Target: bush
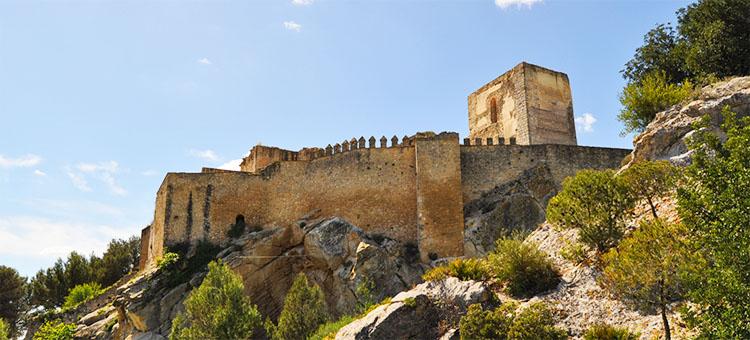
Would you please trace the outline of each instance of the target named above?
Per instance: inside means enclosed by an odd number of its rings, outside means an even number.
[[[626,218],[629,216],[634,205],[634,198],[626,184],[610,170],[581,170],[575,176],[566,178],[563,183],[563,188],[556,196],[551,199],[547,207],[547,219],[552,223],[567,228],[579,228],[579,242],[583,243],[600,253],[604,252],[617,244],[624,234]]]
[[[487,267],[492,276],[504,283],[509,294],[519,297],[529,297],[556,287],[561,277],[545,253],[541,252],[535,244],[526,244],[519,240],[502,239],[497,241],[496,248],[488,257]]]
[[[673,84],[669,83],[663,70],[644,75],[640,82],[627,84],[619,98],[622,107],[617,119],[624,123],[625,127],[622,133],[625,134],[633,132],[642,132],[646,127],[655,117],[656,113],[663,111],[690,98],[693,94],[693,85],[689,80],[685,80],[680,84]]]
[[[59,320],[46,321],[33,336],[33,340],[72,340],[76,329],[76,324],[66,324]]]
[[[463,259],[459,258],[448,263],[431,269],[425,273],[422,277],[425,281],[434,281],[441,280],[447,277],[455,277],[462,281],[471,280],[483,281],[488,279],[489,277],[487,270],[483,261],[479,259],[467,258],[469,259]]]
[[[94,283],[88,283],[75,286],[70,292],[66,298],[63,307],[64,310],[68,310],[76,308],[80,304],[85,302],[100,295],[103,291],[101,287],[98,283],[92,282]]]
[[[0,320],[6,321],[5,325],[8,337],[17,335],[17,325],[21,315],[26,308],[26,296],[27,290],[26,279],[19,275],[18,271],[10,267],[0,265]],[[2,336],[2,331],[0,331],[0,339]]]
[[[583,244],[576,242],[571,243],[566,241],[566,245],[560,250],[560,254],[562,258],[575,264],[579,264],[584,262],[587,258],[587,250]]]
[[[519,311],[517,304],[513,303],[504,304],[492,311],[485,311],[478,303],[470,306],[468,312],[460,319],[460,333],[462,339],[504,339],[511,340],[534,339],[566,339],[567,335],[565,331],[554,326],[555,322],[552,313],[544,303],[539,302]]]
[[[317,329],[315,333],[308,337],[307,340],[333,340],[337,332],[342,328],[357,319],[355,316],[345,315],[335,321],[331,321],[326,323],[322,325]]]
[[[166,252],[162,257],[157,260],[157,267],[161,270],[169,270],[175,267],[178,262],[180,258],[179,254],[172,252]]]
[[[641,161],[633,164],[620,175],[622,179],[636,199],[645,201],[648,205],[655,220],[659,217],[656,209],[655,200],[666,195],[675,189],[675,184],[679,178],[680,170],[667,161]]]
[[[661,312],[666,340],[670,338],[670,329],[666,314],[668,304],[682,297],[684,286],[678,274],[685,265],[694,263],[689,257],[685,242],[686,232],[685,228],[678,224],[671,224],[656,220],[642,222],[639,229],[635,231],[616,248],[609,251],[603,258],[606,265],[601,277],[602,283],[616,296],[624,299],[638,308],[648,312],[657,311]]]
[[[595,324],[588,329],[583,335],[583,340],[636,340],[640,338],[640,333],[634,333],[625,328],[620,328],[605,324]]]
[[[726,133],[727,140],[723,143],[714,135],[700,129],[689,146],[694,151],[693,162],[687,169],[687,184],[678,189],[678,204],[680,216],[686,228],[695,252],[704,255],[708,260],[700,266],[694,263],[699,269],[689,273],[690,283],[687,298],[698,306],[689,318],[700,328],[703,338],[720,339],[750,339],[750,249],[750,212],[750,147],[750,118],[737,119],[729,110],[725,108],[723,129]]]
[[[10,328],[7,323],[4,319],[0,318],[0,340],[8,340],[10,335]]]
[[[357,301],[355,308],[355,313],[361,313],[377,303],[374,291],[375,287],[372,281],[366,278],[358,283],[355,290]]]
[[[262,318],[256,307],[252,305],[250,300],[244,293],[244,287],[240,276],[236,274],[224,263],[220,261],[208,263],[209,271],[201,285],[190,293],[184,303],[186,312],[178,315],[173,321],[170,339],[247,339],[252,337],[255,329],[260,327]]]
[[[284,340],[305,339],[316,331],[320,325],[324,324],[328,318],[323,293],[319,287],[315,284],[310,285],[305,275],[302,273],[298,274],[285,298],[283,309],[279,317],[277,325],[273,325],[270,321],[266,321],[266,328],[272,339],[277,340]]]

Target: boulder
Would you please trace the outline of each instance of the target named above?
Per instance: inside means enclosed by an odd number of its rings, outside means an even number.
[[[383,338],[408,339],[433,339],[445,336],[449,339],[456,337],[459,316],[464,315],[469,305],[477,303],[487,303],[493,301],[492,293],[486,283],[473,281],[462,281],[451,277],[438,281],[432,281],[423,283],[408,291],[397,294],[391,301],[376,308],[363,317],[343,327],[336,335],[336,339],[378,339]],[[440,322],[455,326],[448,334],[441,334]]]

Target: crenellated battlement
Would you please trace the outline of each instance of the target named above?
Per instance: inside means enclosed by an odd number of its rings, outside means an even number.
[[[469,96],[470,135],[461,140],[455,132],[422,132],[409,136],[354,137],[319,147],[309,147],[296,151],[256,144],[241,162],[240,171],[205,168],[199,173],[168,173],[157,194],[154,221],[142,234],[142,268],[153,264],[162,254],[166,246],[187,242],[193,244],[203,240],[219,244],[228,240],[227,232],[237,220],[252,226],[291,226],[302,217],[314,212],[320,217],[341,217],[368,232],[418,246],[422,261],[464,255],[464,207],[495,188],[523,177],[527,171],[543,166],[549,170],[550,181],[559,187],[564,178],[582,169],[616,168],[630,150],[576,146],[572,119],[572,103],[566,75],[523,62]]]

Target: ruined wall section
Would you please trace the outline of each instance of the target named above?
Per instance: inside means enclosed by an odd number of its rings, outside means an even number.
[[[497,139],[502,137],[506,139],[515,138],[518,144],[529,144],[528,130],[526,125],[526,96],[524,68],[524,64],[520,64],[477,90],[468,96],[469,136],[470,140],[492,138]]]
[[[260,171],[275,162],[284,161],[293,161],[298,160],[299,154],[298,152],[283,149],[276,147],[270,147],[261,145],[257,145],[252,148],[249,155],[243,159],[240,166],[241,171],[256,173]]]
[[[572,97],[568,75],[530,64],[525,64],[525,80],[528,126],[528,143],[522,144],[558,144],[573,145],[577,144],[574,120]]]
[[[509,145],[461,146],[461,177],[463,202],[469,202],[480,197],[482,193],[486,192],[497,186],[519,178],[524,171],[545,163],[552,172],[554,182],[560,185],[565,178],[573,175],[578,171],[584,169],[614,169],[619,167],[622,160],[631,150],[621,149],[547,144],[549,145]]]
[[[244,172],[171,173],[167,175],[157,195],[156,210],[150,234],[149,260],[162,256],[163,246],[184,242],[196,243],[201,240],[219,243],[227,238],[226,233],[241,214],[248,226],[287,225],[312,211],[319,210],[318,216],[339,216],[368,231],[407,242],[417,242],[416,221],[415,147],[411,146],[386,148],[358,149],[308,161],[290,161],[273,163],[257,174]]]
[[[461,187],[460,147],[457,133],[442,133],[436,136],[417,134],[416,139],[416,179],[417,209],[418,215],[417,222],[418,242],[422,261],[428,262],[437,258],[463,256],[463,235],[464,223]]]

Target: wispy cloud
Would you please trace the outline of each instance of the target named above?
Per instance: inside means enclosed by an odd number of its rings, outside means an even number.
[[[127,190],[118,184],[114,176],[120,171],[119,164],[115,161],[106,161],[108,162],[90,163],[79,163],[74,168],[66,167],[66,173],[75,187],[82,191],[92,191],[92,188],[88,185],[87,176],[90,176],[100,181],[106,185],[110,192],[116,195],[122,196],[127,194]]]
[[[524,6],[530,9],[533,5],[544,2],[541,0],[495,0],[495,5],[503,9],[506,9],[512,6],[518,7],[519,8]]]
[[[200,64],[207,65],[211,65],[213,64],[212,61],[205,57],[200,59],[197,62]]]
[[[191,149],[190,151],[189,149],[189,154],[194,157],[207,161],[213,162],[217,162],[220,161],[220,157],[212,150],[208,149],[204,150],[195,149]]]
[[[17,158],[10,158],[0,155],[0,168],[30,167],[38,165],[42,160],[42,158],[36,155],[32,154],[28,154]]]
[[[149,169],[141,172],[141,175],[146,176],[148,177],[157,175],[157,172],[154,170]]]
[[[292,4],[298,6],[307,6],[313,4],[314,0],[292,0]]]
[[[282,23],[286,29],[291,31],[300,32],[303,26],[293,21],[286,21]]]
[[[35,176],[44,177],[48,175],[44,172],[38,169],[35,169],[33,173]]]
[[[597,120],[592,114],[588,113],[584,113],[584,114],[575,118],[575,122],[577,127],[585,132],[592,132],[593,130],[593,126],[597,121]]]

